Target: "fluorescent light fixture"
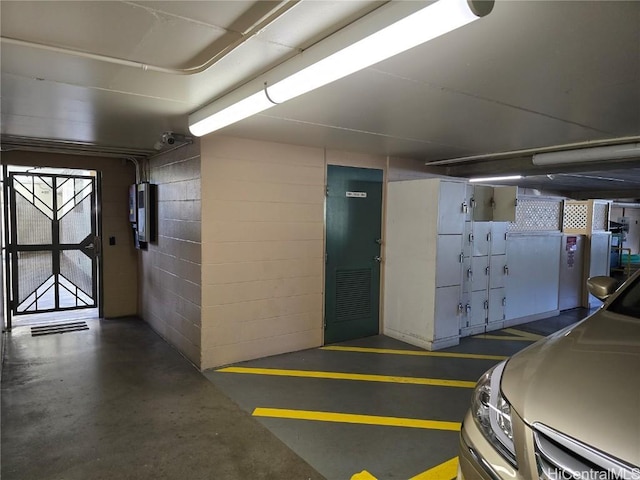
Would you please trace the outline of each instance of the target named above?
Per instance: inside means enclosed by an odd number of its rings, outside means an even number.
[[[253,91],[249,92],[243,87],[189,115],[189,129],[194,136],[201,136],[236,122],[361,70],[465,25],[491,12],[495,0],[439,0],[400,19],[332,53],[319,57],[318,55],[331,41],[320,42],[299,55],[275,68],[258,81],[252,82]],[[301,61],[303,57],[316,60],[279,79],[277,71],[288,71],[290,66]],[[277,78],[277,81],[270,82],[268,77]],[[234,103],[229,99],[239,97]],[[245,95],[238,95],[242,89]]]
[[[534,154],[532,160],[533,164],[542,166],[589,162],[613,160],[622,160],[627,159],[640,158],[640,143],[625,144],[604,146],[562,151]]]
[[[494,182],[512,180],[518,180],[523,178],[522,175],[512,175],[508,176],[500,176],[488,177],[484,177],[472,178],[468,181],[474,183],[481,182]]]

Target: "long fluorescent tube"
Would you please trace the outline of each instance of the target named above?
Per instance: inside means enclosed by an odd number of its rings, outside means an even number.
[[[194,136],[201,136],[219,129],[272,107],[276,105],[347,76],[472,22],[488,14],[493,8],[494,0],[439,0],[373,33],[306,66],[271,84],[266,75],[262,82],[255,82],[254,90],[232,103],[224,97],[191,114],[189,118],[189,129]],[[275,69],[287,70],[287,63],[293,64],[295,60],[305,56],[313,59],[323,47],[323,41]],[[268,74],[275,75],[272,70]],[[230,97],[236,92],[231,92]]]
[[[488,177],[484,177],[472,178],[468,181],[474,183],[479,182],[492,182],[512,180],[518,180],[524,177],[521,176],[523,175],[511,175],[509,176],[500,176]]]
[[[542,166],[601,161],[640,158],[640,143],[625,144],[595,147],[535,154],[532,159],[533,164]]]

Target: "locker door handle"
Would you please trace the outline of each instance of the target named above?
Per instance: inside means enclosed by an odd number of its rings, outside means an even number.
[[[473,275],[472,269],[470,267],[467,271],[467,277],[470,279],[472,279]]]
[[[507,265],[505,265],[504,268],[504,275],[508,276],[509,274],[509,269]]]
[[[469,243],[473,243],[474,239],[474,236],[471,232],[468,236],[468,239]]]
[[[460,303],[458,305],[458,314],[461,315],[463,313],[464,309],[463,305],[464,304]]]
[[[490,268],[488,265],[485,269],[485,275],[488,276],[489,276],[490,272]]]
[[[471,305],[467,303],[465,307],[466,315],[469,315],[471,312]]]
[[[485,300],[484,303],[484,309],[487,310],[489,309],[489,305],[488,300]]]
[[[462,213],[467,214],[468,212],[468,206],[466,202],[466,201],[462,203],[461,208]]]
[[[464,253],[462,253],[464,252],[460,253],[459,259],[460,263],[463,263],[464,261]]]
[[[382,259],[381,260],[381,256],[376,256],[373,258],[376,262],[381,263]]]

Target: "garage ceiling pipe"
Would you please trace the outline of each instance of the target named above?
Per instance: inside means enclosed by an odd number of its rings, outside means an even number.
[[[343,78],[468,24],[491,13],[495,0],[439,0],[426,6],[415,2],[390,2],[265,73],[189,115],[189,129],[194,136],[202,136],[264,111],[277,105]]]
[[[532,158],[532,163],[539,166],[560,165],[579,163],[640,158],[640,143],[628,143],[626,144],[612,145],[579,149],[534,154]]]
[[[524,157],[537,154],[549,152],[556,152],[574,149],[588,148],[600,146],[609,146],[632,142],[640,142],[640,136],[631,136],[612,139],[593,140],[545,147],[536,147],[532,148],[490,153],[432,161],[425,161],[425,166],[436,166],[462,164],[478,161],[507,159],[511,158]]]
[[[77,50],[7,37],[0,37],[2,43],[44,50],[109,63],[161,73],[177,75],[191,75],[201,73],[211,67],[283,15],[302,0],[283,0],[245,31],[241,32],[239,38],[226,46],[201,65],[185,68],[171,68],[147,64],[135,61]]]

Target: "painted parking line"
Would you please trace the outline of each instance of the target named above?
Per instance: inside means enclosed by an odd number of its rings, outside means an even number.
[[[507,328],[500,331],[506,333],[506,335],[500,335],[482,334],[472,337],[475,338],[490,340],[515,341],[535,342],[545,337],[543,336],[527,332],[511,328]]]
[[[368,374],[358,374],[338,372],[279,369],[262,368],[240,367],[227,367],[217,370],[217,372],[226,373],[247,374],[277,376],[326,379],[363,381],[387,383],[408,384],[447,387],[466,388],[475,388],[476,381],[468,381],[398,376],[391,376]]]
[[[544,336],[512,328],[507,328],[502,331],[504,331],[511,334],[531,339],[535,341],[545,338]]]
[[[350,480],[377,480],[377,478],[365,470],[362,471],[353,475]]]
[[[417,475],[408,480],[452,480],[456,478],[458,466],[458,457],[455,457],[439,465]],[[377,478],[366,470],[353,475],[350,480],[377,480]]]
[[[272,408],[261,408],[259,407],[254,409],[252,416],[259,417],[278,418],[338,423],[399,427],[435,430],[453,431],[459,432],[461,424],[458,422],[453,422],[397,417],[390,417],[371,415],[338,413],[332,412],[315,411]]]
[[[520,336],[510,335],[497,335],[485,334],[481,334],[473,337],[474,338],[486,340],[491,340],[512,341],[535,342],[535,340],[528,338]]]
[[[411,480],[451,480],[457,477],[458,461],[458,456],[453,458],[410,479]]]
[[[508,358],[507,356],[475,354],[467,353],[440,352],[428,351],[422,351],[398,349],[389,349],[362,347],[349,346],[327,346],[319,348],[323,350],[364,353],[385,354],[399,355],[418,356],[440,357],[445,358],[475,359],[480,360],[495,360],[500,361]]]

